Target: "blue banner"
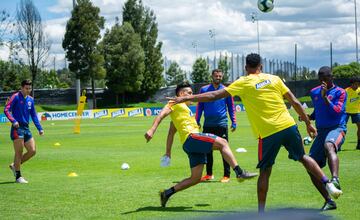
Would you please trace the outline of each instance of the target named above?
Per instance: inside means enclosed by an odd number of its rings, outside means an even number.
[[[9,122],[9,121],[6,116],[5,114],[1,113],[0,116],[0,123],[4,123]]]

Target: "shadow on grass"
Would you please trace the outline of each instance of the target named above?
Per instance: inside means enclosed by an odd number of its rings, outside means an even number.
[[[5,182],[0,182],[0,185],[9,184],[14,184],[16,182],[12,181],[7,181]]]
[[[198,184],[200,184],[215,183],[222,183],[219,181],[214,180],[211,180],[207,181],[203,181]],[[172,183],[176,184],[181,182],[179,181],[173,181]]]
[[[360,153],[360,150],[353,148],[355,149],[342,149],[341,151],[346,152],[350,151],[349,152],[355,151],[359,151]]]
[[[165,212],[190,212],[209,213],[216,213],[221,214],[221,213],[225,214],[236,213],[235,211],[230,211],[212,210],[197,210],[190,206],[189,207],[185,206],[171,207],[163,207],[155,206],[157,207],[152,206],[149,206],[145,207],[139,208],[133,211],[130,211],[122,213],[124,215],[140,212],[154,211]],[[209,206],[211,205],[205,204],[199,204],[195,206]]]

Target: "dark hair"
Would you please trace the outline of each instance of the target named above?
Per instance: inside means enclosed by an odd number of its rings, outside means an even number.
[[[358,82],[360,82],[360,77],[356,76],[354,76],[350,78],[350,83],[352,84]]]
[[[191,89],[191,85],[187,82],[183,82],[179,84],[178,84],[175,91],[175,92],[178,97],[179,92],[184,88],[186,88],[190,87]]]
[[[251,53],[246,56],[246,65],[251,68],[255,68],[259,66],[261,63],[261,58],[259,54],[253,53]]]
[[[324,66],[320,68],[318,72],[318,76],[320,77],[321,76],[328,75],[332,76],[332,71],[330,67],[328,66]]]
[[[21,87],[24,87],[26,85],[32,85],[32,81],[28,79],[24,80],[21,82]]]
[[[217,72],[219,72],[223,73],[222,69],[215,69],[213,70],[212,71],[212,75]]]

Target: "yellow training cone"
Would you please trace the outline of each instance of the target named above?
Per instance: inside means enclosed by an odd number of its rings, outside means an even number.
[[[60,146],[62,145],[58,142],[53,145],[55,146]]]
[[[78,175],[74,172],[70,172],[68,175],[68,177],[77,177]]]

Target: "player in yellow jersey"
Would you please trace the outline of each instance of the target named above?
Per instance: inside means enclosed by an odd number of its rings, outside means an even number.
[[[191,110],[187,107],[192,103],[187,101],[186,103],[174,104],[168,103],[162,110],[160,114],[156,117],[152,126],[144,135],[148,143],[151,140],[156,130],[160,123],[166,116],[170,115],[171,119],[167,140],[166,151],[167,156],[171,157],[171,146],[172,148],[174,134],[178,132],[180,137],[180,141],[183,146],[183,150],[187,153],[189,159],[191,170],[191,176],[183,180],[174,186],[166,190],[161,191],[160,194],[161,206],[165,207],[168,200],[173,194],[180,191],[197,184],[200,182],[204,165],[207,161],[207,154],[213,150],[219,150],[224,158],[230,165],[233,169],[239,182],[257,176],[257,173],[250,173],[240,168],[226,140],[225,139],[212,134],[204,133],[200,133],[199,128],[195,119],[191,114]],[[191,86],[187,83],[182,83],[176,87],[176,95],[182,97],[192,95],[192,91]]]
[[[261,59],[258,54],[249,54],[246,58],[246,66],[247,76],[241,77],[226,88],[212,92],[204,93],[196,95],[183,96],[170,99],[170,102],[179,103],[190,101],[208,102],[223,98],[230,96],[240,96],[243,103],[255,136],[259,141],[258,157],[259,161],[257,168],[260,168],[260,175],[258,179],[258,206],[259,212],[263,212],[265,207],[266,197],[268,191],[269,179],[275,159],[282,145],[284,146],[289,153],[289,158],[302,163],[307,170],[322,182],[331,196],[338,198],[342,192],[335,187],[329,180],[324,173],[313,159],[305,154],[301,137],[294,119],[290,115],[284,102],[284,97],[287,99],[306,124],[309,135],[313,137],[318,133],[311,123],[301,104],[278,76],[261,73],[262,68]]]
[[[351,86],[347,88],[346,87],[347,98],[346,109],[347,117],[347,121],[351,116],[352,123],[357,125],[357,140],[358,138],[356,150],[360,150],[360,78],[358,77],[354,77],[350,79]]]

